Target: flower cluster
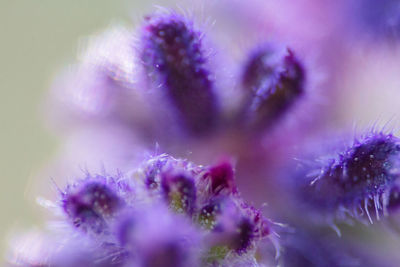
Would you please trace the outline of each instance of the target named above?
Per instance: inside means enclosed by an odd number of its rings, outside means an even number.
[[[229,135],[235,128],[241,128],[244,136],[252,131],[261,133],[275,125],[302,99],[305,93],[306,74],[304,65],[293,50],[284,46],[263,42],[250,52],[247,59],[234,71],[226,67],[216,69],[216,57],[212,57],[217,49],[191,21],[178,13],[162,11],[147,17],[136,35],[139,40],[130,37],[135,35],[130,30],[116,29],[95,40],[94,47],[89,46],[88,52],[74,72],[56,82],[54,93],[55,102],[64,102],[55,107],[56,113],[60,113],[64,120],[76,124],[81,120],[103,124],[111,122],[130,128],[134,127],[138,135],[145,135],[144,139],[151,137],[150,141],[162,142],[167,138],[169,142],[177,143],[175,136],[198,139],[207,136]],[[220,86],[228,83],[220,80],[231,80],[235,71],[238,77],[231,85],[237,89],[235,96],[224,97],[226,89]],[[229,106],[224,102],[233,102]],[[130,64],[125,63],[130,59]]]
[[[127,176],[93,175],[88,173],[85,178],[76,181],[60,191],[60,198],[56,205],[65,221],[62,228],[52,229],[59,238],[48,243],[42,249],[48,251],[51,257],[33,258],[17,254],[14,261],[17,266],[73,266],[63,257],[68,257],[67,250],[74,255],[70,260],[77,266],[231,266],[230,262],[237,262],[238,266],[246,266],[246,262],[256,262],[257,244],[269,237],[273,238],[272,225],[258,210],[243,201],[236,187],[234,179],[234,170],[231,164],[225,161],[210,167],[197,166],[185,160],[177,159],[165,154],[161,154],[149,159]],[[83,247],[75,247],[81,240]],[[41,255],[48,255],[41,250]]]
[[[42,267],[103,266],[167,267],[206,266],[289,266],[396,266],[396,254],[375,242],[367,247],[359,236],[384,235],[382,229],[372,229],[371,224],[379,221],[395,229],[400,201],[400,139],[388,131],[369,130],[358,138],[339,139],[324,131],[333,112],[320,101],[315,80],[320,70],[310,67],[308,59],[316,42],[322,44],[321,53],[328,50],[337,52],[337,58],[349,48],[339,44],[346,38],[328,18],[329,12],[320,10],[327,18],[329,33],[324,35],[314,22],[309,34],[302,28],[317,15],[292,20],[289,29],[272,30],[267,18],[248,14],[268,14],[278,22],[284,21],[279,13],[301,8],[301,2],[308,2],[319,7],[316,0],[300,0],[300,4],[285,0],[279,5],[252,0],[244,5],[239,1],[230,1],[229,9],[243,27],[251,25],[254,32],[269,30],[290,45],[283,45],[268,38],[254,44],[237,60],[212,41],[212,37],[190,17],[173,11],[163,10],[144,17],[142,25],[134,30],[119,26],[90,40],[88,47],[79,57],[79,62],[68,69],[55,81],[49,100],[49,118],[66,138],[64,148],[52,171],[57,183],[71,176],[75,179],[60,189],[57,202],[45,202],[58,216],[45,232],[34,231],[15,240],[9,262],[13,266]],[[344,0],[328,6],[342,18],[356,6],[363,6],[362,12],[348,20],[350,32],[361,25],[365,32],[374,32],[367,25],[386,29],[398,25],[394,1],[382,1],[386,4],[374,14],[369,0],[346,4]],[[344,64],[332,56],[322,56],[328,71],[337,74]],[[85,178],[70,170],[80,164],[86,164]],[[335,101],[338,92],[324,92],[327,100]],[[335,83],[327,77],[323,89],[333,89]],[[297,39],[304,37],[303,43],[291,42],[287,36]],[[345,224],[356,226],[348,231]],[[149,153],[155,143],[156,153]],[[359,222],[369,226],[361,229]],[[213,6],[218,15],[218,3]],[[383,24],[373,23],[376,18]]]

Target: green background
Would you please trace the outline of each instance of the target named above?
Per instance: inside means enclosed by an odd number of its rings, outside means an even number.
[[[58,140],[45,126],[41,113],[45,98],[54,75],[66,64],[73,62],[77,51],[80,38],[90,35],[103,29],[114,22],[120,22],[139,21],[142,14],[150,10],[154,2],[135,0],[128,1],[118,0],[81,0],[77,1],[39,0],[0,0],[0,130],[0,235],[1,239],[0,252],[4,253],[10,233],[29,227],[34,223],[40,223],[39,219],[43,213],[37,206],[32,191],[36,179],[48,180],[51,187],[50,177],[38,177],[39,173],[56,153]]]

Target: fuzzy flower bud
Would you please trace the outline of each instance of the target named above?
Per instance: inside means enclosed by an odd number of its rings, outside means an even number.
[[[210,78],[210,73],[206,66],[207,60],[203,50],[202,39],[202,33],[194,29],[192,23],[177,14],[158,14],[147,17],[143,32],[141,57],[148,76],[156,87],[160,87],[169,98],[185,125],[190,131],[200,134],[208,131],[215,126],[218,114],[218,110],[216,98],[214,94],[214,85]]]
[[[372,132],[355,141],[336,156],[326,161],[325,165],[319,167],[314,173],[319,173],[303,193],[303,197],[308,202],[322,211],[334,214],[340,219],[345,219],[347,214],[355,218],[363,219],[367,218],[372,224],[373,218],[371,212],[379,219],[380,215],[387,215],[389,210],[397,208],[399,174],[400,140],[396,137],[390,134],[378,133]]]
[[[286,114],[304,93],[305,72],[302,65],[291,50],[279,51],[271,46],[265,46],[258,49],[251,54],[244,68],[242,79],[242,86],[247,92],[247,98],[245,106],[244,115],[245,124],[253,130],[263,130],[269,128]]]
[[[89,175],[85,179],[76,181],[74,184],[70,184],[61,194],[61,200],[59,204],[62,211],[67,215],[68,223],[74,228],[69,231],[79,229],[78,233],[89,240],[88,242],[93,242],[98,246],[106,248],[98,251],[90,252],[95,257],[99,257],[95,254],[104,253],[108,258],[108,252],[113,251],[121,256],[126,252],[121,248],[108,241],[113,239],[111,231],[111,227],[118,218],[120,212],[125,206],[131,197],[126,197],[126,193],[133,196],[134,192],[126,182],[119,177],[113,177],[105,175],[99,175],[93,176]],[[68,241],[68,235],[61,236]],[[92,240],[92,238],[102,240],[97,242]],[[116,254],[115,258],[120,257]]]

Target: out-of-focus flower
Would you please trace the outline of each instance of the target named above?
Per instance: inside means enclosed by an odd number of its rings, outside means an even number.
[[[246,126],[256,131],[259,131],[269,127],[287,113],[302,96],[304,92],[305,73],[303,67],[295,56],[292,51],[276,51],[271,47],[267,46],[259,49],[252,54],[245,67],[242,81],[242,85],[247,92],[246,103],[243,113],[243,121]]]
[[[364,36],[369,37],[374,41],[381,39],[382,40],[398,40],[400,31],[400,3],[395,0],[385,0],[381,1],[371,0],[359,0],[348,2],[343,0],[341,4],[347,19],[353,23],[353,28],[358,32],[357,36]]]
[[[218,86],[223,82],[215,80],[221,70],[215,68],[214,61],[219,50],[211,48],[206,36],[193,21],[175,12],[161,11],[148,16],[137,34],[138,38],[133,38],[134,31],[123,29],[111,30],[99,38],[93,39],[76,69],[55,85],[56,99],[60,100],[52,103],[57,124],[71,125],[72,121],[82,120],[78,126],[87,128],[93,125],[106,125],[110,123],[122,125],[135,131],[136,135],[152,145],[157,141],[164,148],[173,152],[182,152],[182,147],[174,136],[184,137],[193,148],[203,141],[209,142],[233,139],[232,142],[243,143],[248,133],[244,132],[237,136],[237,128],[243,126],[243,122],[248,120],[246,128],[253,128],[252,132],[259,132],[259,136],[265,136],[265,130],[279,124],[288,112],[295,109],[297,102],[308,94],[309,81],[306,67],[293,50],[284,46],[260,45],[260,49],[250,55],[244,66],[234,68],[241,69],[242,77],[230,77],[235,87],[245,87],[242,91],[228,97],[235,100],[229,108],[221,103],[226,100],[223,96],[225,89]],[[219,149],[221,154],[230,149],[222,145]],[[114,49],[119,43],[122,49]],[[241,114],[246,109],[245,116]]]

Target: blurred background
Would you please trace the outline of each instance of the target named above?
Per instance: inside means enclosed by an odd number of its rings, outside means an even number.
[[[32,190],[32,183],[45,165],[56,153],[58,141],[45,127],[41,113],[41,109],[53,77],[62,67],[74,60],[79,44],[80,38],[87,36],[106,27],[112,22],[129,21],[131,17],[144,11],[152,6],[139,0],[127,1],[121,0],[107,1],[93,0],[65,1],[43,0],[0,0],[0,29],[1,35],[0,48],[0,128],[0,234],[1,238],[0,249],[1,255],[5,252],[7,238],[11,231],[27,227],[34,222],[39,222],[40,214],[34,215],[38,208]],[[51,184],[50,177],[41,177],[46,180]]]

